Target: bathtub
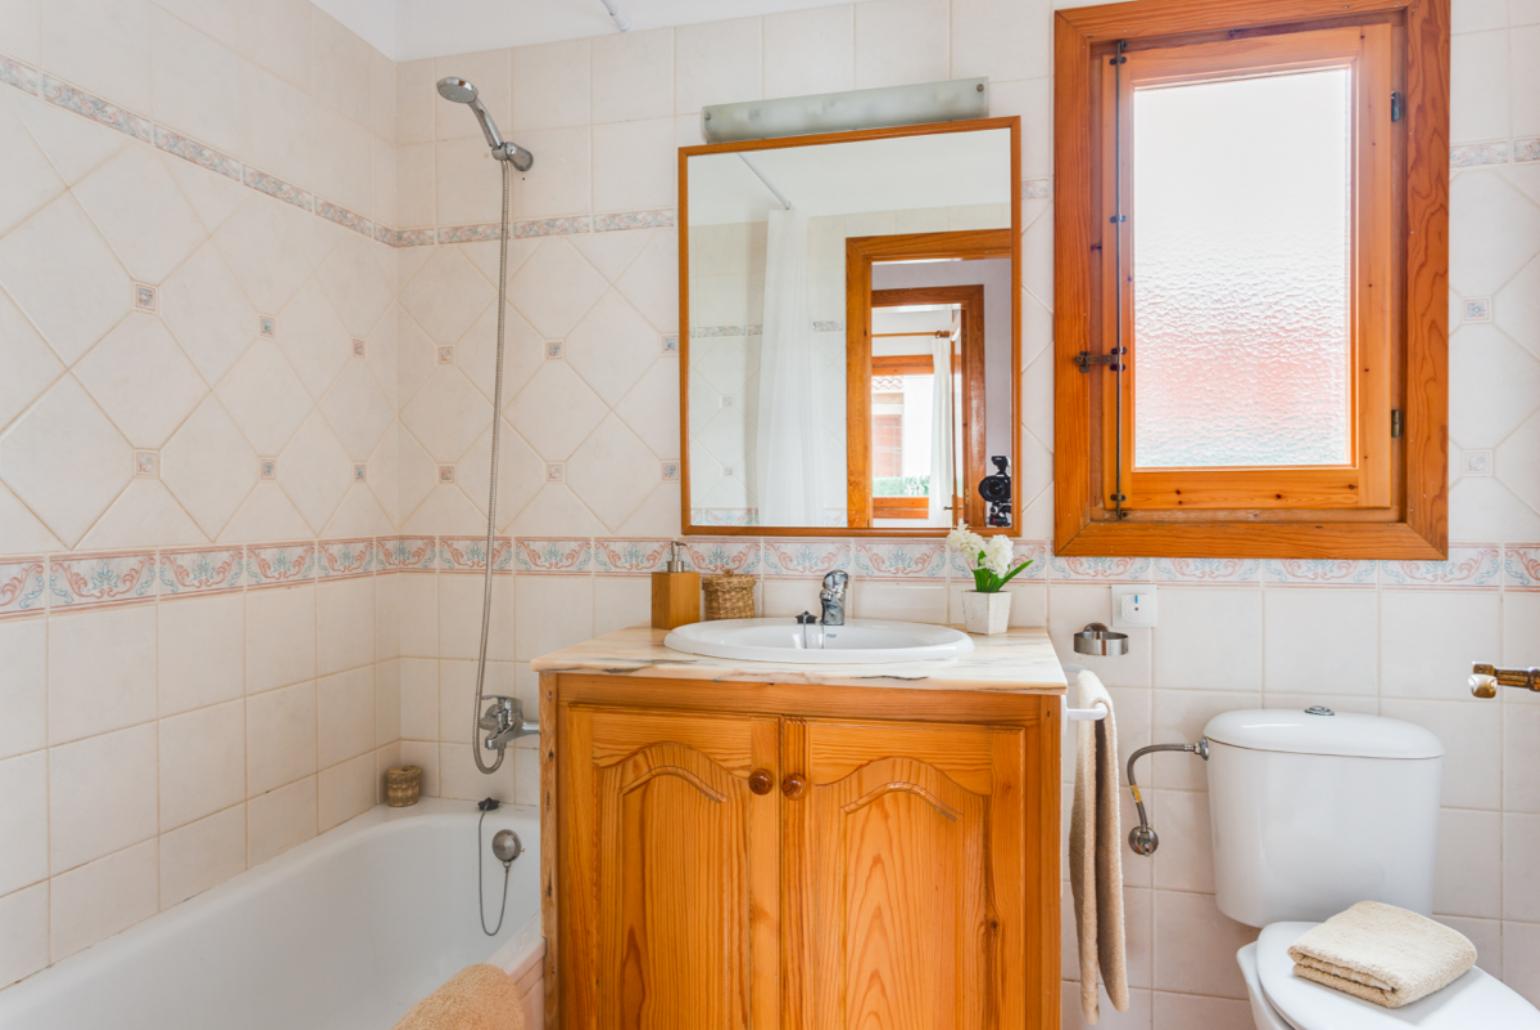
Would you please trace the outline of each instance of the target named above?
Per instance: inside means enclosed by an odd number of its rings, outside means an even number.
[[[410,809],[374,809],[276,858],[0,992],[0,1028],[7,1030],[210,1030],[388,1030],[418,1000],[469,963],[493,962],[520,980],[530,1027],[538,1027],[542,949],[538,899],[538,819],[535,810],[508,806],[487,816],[483,844],[486,849],[483,876],[489,923],[495,923],[504,867],[490,855],[490,838],[497,829],[514,828],[527,849],[512,865],[504,926],[495,938],[484,937],[476,912],[476,811],[473,803],[426,799]]]

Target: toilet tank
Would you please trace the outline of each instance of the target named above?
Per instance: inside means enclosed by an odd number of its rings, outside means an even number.
[[[1209,746],[1207,769],[1217,903],[1222,912],[1241,923],[1259,927],[1282,920],[1322,920],[1361,900],[1378,900],[1428,914],[1432,911],[1437,821],[1443,748],[1437,737],[1424,728],[1398,720],[1313,707],[1307,710],[1248,710],[1223,713],[1210,721],[1203,731]]]

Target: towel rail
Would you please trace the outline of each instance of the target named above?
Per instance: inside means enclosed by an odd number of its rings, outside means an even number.
[[[1084,708],[1065,708],[1065,718],[1067,722],[1100,721],[1105,718],[1107,711],[1104,707]]]

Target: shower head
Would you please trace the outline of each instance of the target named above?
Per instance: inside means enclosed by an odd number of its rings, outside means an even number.
[[[437,91],[446,100],[467,105],[475,117],[495,158],[511,162],[518,171],[528,171],[533,162],[533,156],[529,151],[503,139],[485,106],[479,98],[477,87],[468,80],[454,76],[449,76],[437,81]]]

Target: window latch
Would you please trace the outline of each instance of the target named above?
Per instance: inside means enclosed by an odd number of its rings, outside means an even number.
[[[1392,122],[1399,122],[1404,116],[1404,99],[1403,94],[1399,91],[1392,91],[1390,98],[1390,117]]]
[[[1391,438],[1400,438],[1404,432],[1404,416],[1401,409],[1393,409],[1391,412]]]
[[[1116,347],[1106,354],[1093,354],[1087,350],[1080,351],[1074,358],[1074,363],[1081,373],[1088,374],[1094,366],[1106,366],[1110,371],[1121,372],[1125,370],[1125,365],[1120,362],[1119,358],[1126,353],[1126,348]]]

